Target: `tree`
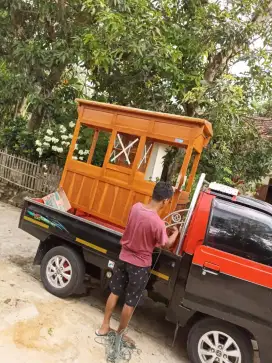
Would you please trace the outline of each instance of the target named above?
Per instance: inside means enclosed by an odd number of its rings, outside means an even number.
[[[271,95],[271,54],[267,49],[271,43],[271,12],[272,2],[251,1],[214,2],[198,0],[200,1],[164,1],[155,4],[153,9],[159,17],[160,46],[158,53],[153,43],[144,42],[144,49],[135,62],[135,55],[125,42],[125,38],[119,37],[117,47],[128,50],[109,64],[107,73],[98,69],[92,69],[92,81],[95,85],[95,97],[100,100],[156,110],[185,114],[191,116],[207,117],[212,123],[216,133],[202,161],[202,170],[207,172],[208,178],[230,183],[236,183],[242,180],[249,182],[260,178],[272,168],[271,145],[260,137],[256,129],[247,123],[246,117],[254,113],[256,104],[264,97]],[[237,76],[230,76],[231,67],[242,60],[247,63],[248,72]],[[127,28],[128,14],[122,13],[122,27]],[[107,39],[101,27],[101,38],[105,44]],[[261,46],[256,46],[257,39],[261,39]],[[176,158],[181,156],[176,151]],[[118,29],[119,33],[124,34]]]
[[[247,121],[247,117],[255,113],[259,103],[271,96],[271,46],[272,42],[271,21],[272,0],[217,1],[201,0],[163,0],[159,2],[143,0],[16,0],[0,0],[0,76],[2,101],[0,109],[4,124],[20,114],[27,115],[29,130],[42,129],[48,125],[62,124],[67,125],[75,116],[74,98],[79,96],[90,97],[97,100],[160,111],[208,118],[213,123],[214,137],[202,159],[201,168],[208,173],[207,178],[232,183],[243,180],[247,182],[260,178],[271,166],[271,147]],[[232,67],[242,61],[247,67],[247,71],[237,75],[230,74]],[[172,149],[173,163],[181,156]],[[175,169],[170,163],[169,168]]]
[[[84,0],[55,1],[35,0],[30,2],[22,0],[1,0],[0,5],[0,11],[4,25],[2,29],[1,39],[0,54],[10,72],[23,78],[30,88],[26,90],[23,86],[18,96],[20,105],[25,104],[25,97],[29,98],[29,111],[31,115],[28,124],[29,130],[34,130],[40,127],[44,119],[48,117],[48,110],[52,109],[52,102],[55,98],[55,91],[64,82],[70,82],[72,78],[76,83],[79,75],[74,75],[81,69],[92,80],[92,70],[109,75],[109,67],[113,65],[116,58],[120,59],[125,57],[125,53],[131,50],[135,62],[141,53],[147,50],[147,45],[151,44],[156,50],[156,56],[160,54],[160,61],[165,63],[166,45],[160,41],[160,30],[158,22],[162,23],[162,19],[154,11],[150,13],[150,2],[145,0],[113,1],[102,0],[98,1]],[[133,20],[135,26],[131,26]]]
[[[244,184],[259,180],[270,172],[272,168],[272,144],[268,139],[264,139],[259,133],[254,124],[250,122],[246,116],[250,111],[248,108],[242,88],[234,84],[230,86],[230,76],[226,79],[222,79],[212,88],[209,101],[205,107],[206,113],[214,121],[214,130],[215,136],[212,140],[207,151],[203,157],[203,162],[200,167],[200,171],[206,172],[211,180],[223,181],[225,183],[239,185],[240,183]]]
[[[29,88],[22,87],[17,94],[17,102],[22,105],[29,103],[29,110],[31,114],[28,124],[29,130],[38,129],[42,122],[48,107],[50,107],[55,89],[63,82],[63,76],[67,70],[79,61],[77,52],[80,47],[79,39],[77,36],[80,32],[80,25],[83,26],[87,20],[81,10],[82,2],[78,1],[28,1],[20,0],[12,1],[1,1],[0,13],[2,14],[2,19],[5,25],[2,28],[0,53],[9,71],[24,80],[23,85],[27,84]],[[29,102],[24,102],[27,97]]]

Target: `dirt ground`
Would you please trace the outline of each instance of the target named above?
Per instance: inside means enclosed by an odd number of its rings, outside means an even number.
[[[66,363],[100,363],[105,362],[105,350],[103,346],[96,343],[94,339],[94,332],[99,326],[102,319],[105,299],[94,284],[89,296],[80,296],[62,300],[51,295],[44,290],[39,279],[39,269],[32,266],[32,261],[38,245],[38,241],[17,228],[20,214],[20,210],[0,202],[0,351],[1,361],[28,363],[32,362],[43,363],[61,362]],[[154,363],[189,363],[182,341],[184,337],[184,332],[180,332],[175,348],[170,348],[174,330],[173,325],[164,321],[164,307],[147,299],[144,305],[138,308],[131,324],[129,335],[137,342],[137,346],[141,351],[141,355],[133,355],[131,363],[143,362]],[[113,327],[116,327],[120,309],[113,318]]]

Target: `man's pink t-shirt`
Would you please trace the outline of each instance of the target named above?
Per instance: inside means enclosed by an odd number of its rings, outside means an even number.
[[[148,209],[140,203],[136,203],[132,208],[130,212],[128,223],[121,240],[122,248],[119,258],[123,261],[139,267],[150,267],[152,264],[152,254],[155,247],[164,247],[168,241],[168,237],[166,232],[166,228],[164,223],[156,212]]]

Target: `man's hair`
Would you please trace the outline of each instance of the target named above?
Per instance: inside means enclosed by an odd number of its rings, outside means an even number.
[[[173,188],[170,183],[161,181],[155,185],[153,192],[152,199],[156,201],[160,202],[164,200],[169,199],[173,196]]]

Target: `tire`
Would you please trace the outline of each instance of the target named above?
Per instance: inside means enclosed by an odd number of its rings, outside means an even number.
[[[49,250],[43,258],[41,264],[40,273],[42,282],[46,290],[57,297],[65,298],[76,292],[81,287],[85,276],[85,265],[83,260],[79,253],[71,248],[63,246],[58,246]],[[55,269],[56,273],[53,273]]]
[[[189,333],[187,343],[187,349],[189,358],[191,363],[201,363],[210,362],[211,357],[215,357],[211,362],[218,363],[230,362],[233,363],[253,363],[253,347],[250,339],[242,330],[231,324],[212,318],[205,318],[194,324]],[[228,338],[232,339],[235,342],[224,350],[224,344],[226,344]],[[215,340],[219,331],[219,343],[215,346]],[[239,356],[238,358],[228,354],[228,352],[233,354],[234,350]],[[227,354],[228,360],[223,359]]]

